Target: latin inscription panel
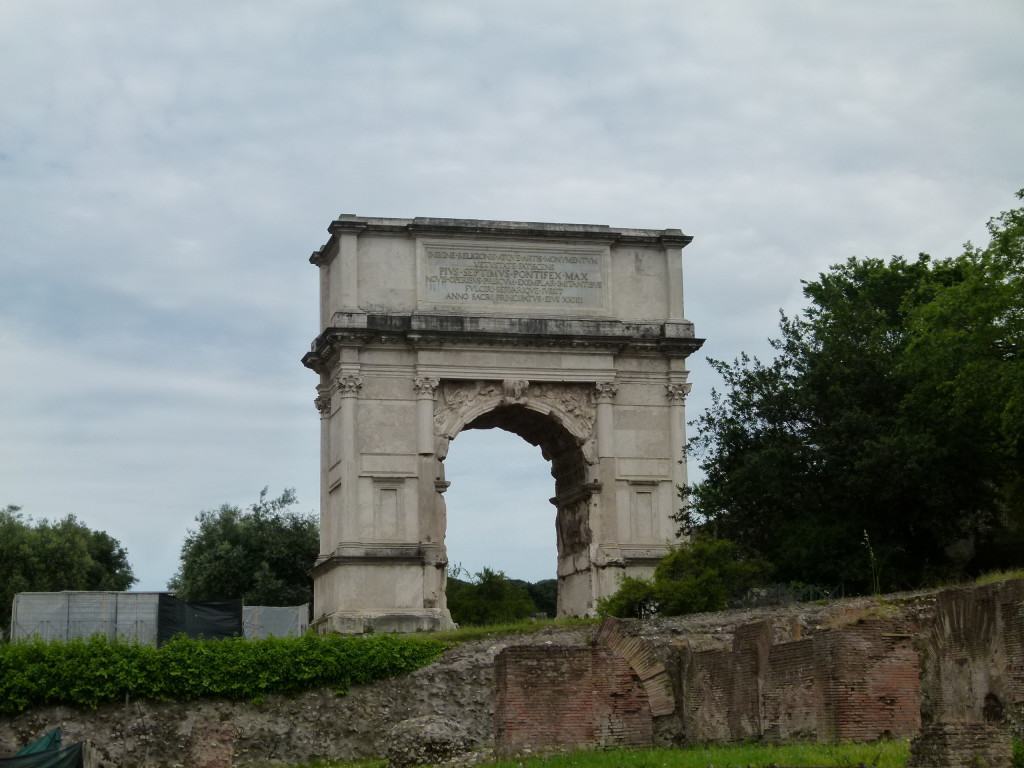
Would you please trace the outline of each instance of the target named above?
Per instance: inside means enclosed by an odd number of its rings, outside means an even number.
[[[421,248],[419,294],[421,303],[440,306],[516,311],[526,308],[563,311],[584,310],[604,310],[607,305],[607,248],[545,248],[486,244],[424,243]]]

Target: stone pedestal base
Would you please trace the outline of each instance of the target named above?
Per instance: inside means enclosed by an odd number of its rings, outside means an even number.
[[[334,632],[345,634],[363,634],[368,633],[385,634],[451,630],[455,627],[448,610],[433,610],[382,612],[378,613],[366,612],[337,612],[323,617],[313,622],[311,626],[319,635]]]

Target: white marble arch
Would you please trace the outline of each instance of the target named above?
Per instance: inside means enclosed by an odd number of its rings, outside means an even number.
[[[598,599],[614,591],[621,575],[648,575],[673,539],[672,513],[680,506],[676,489],[687,481],[683,459],[687,357],[702,344],[683,314],[681,249],[691,240],[678,230],[613,229],[605,226],[440,219],[382,219],[343,215],[330,224],[331,239],[309,259],[321,272],[321,330],[302,362],[320,375],[316,401],[321,417],[321,552],[314,570],[314,621],[320,631],[417,631],[451,626],[444,595],[445,551],[444,462],[450,442],[464,429],[501,427],[539,446],[552,464],[558,537],[559,615],[593,615]]]

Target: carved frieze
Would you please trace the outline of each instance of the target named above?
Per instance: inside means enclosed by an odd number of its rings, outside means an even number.
[[[442,381],[438,390],[434,413],[435,435],[451,440],[469,422],[477,416],[499,406],[517,404],[546,413],[554,413],[563,426],[583,443],[593,438],[596,415],[594,385],[582,383],[529,382],[525,380],[509,380],[504,382],[484,381]]]

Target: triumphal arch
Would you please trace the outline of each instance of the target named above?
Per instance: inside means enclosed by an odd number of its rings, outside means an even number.
[[[425,218],[401,219],[342,215],[329,225],[330,240],[309,258],[320,270],[320,332],[302,363],[320,375],[316,401],[321,417],[321,549],[314,571],[314,619],[321,629],[347,632],[423,630],[452,626],[445,599],[445,459],[450,442],[466,429],[502,428],[541,448],[554,478],[552,521],[557,535],[558,613],[563,616],[594,614],[597,599],[614,592],[621,575],[648,576],[675,536],[670,516],[680,505],[676,488],[685,483],[684,404],[688,390],[686,358],[702,345],[684,314],[682,250],[692,239],[678,230],[617,229],[605,226]]]

